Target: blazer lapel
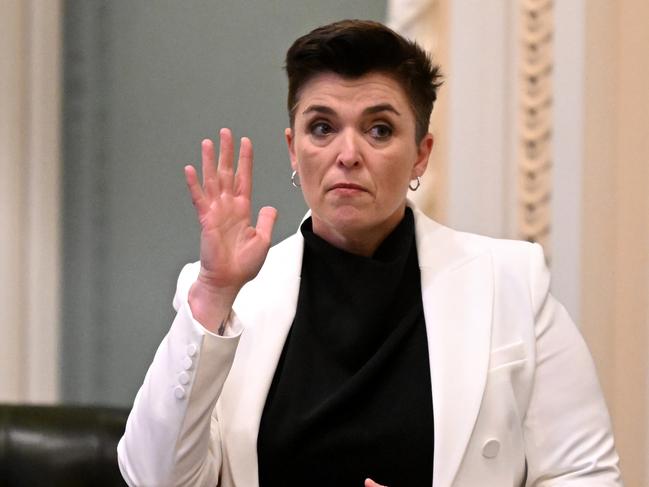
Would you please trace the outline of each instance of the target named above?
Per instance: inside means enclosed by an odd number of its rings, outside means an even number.
[[[465,239],[457,238],[460,234],[438,224],[416,211],[417,225],[417,243],[421,277],[423,305],[427,331],[433,400],[435,439],[435,449],[433,471],[433,485],[451,486],[460,465],[478,415],[488,372],[492,317],[493,281],[491,258],[487,252],[472,249]]]
[[[242,292],[233,308],[246,328],[241,337],[234,363],[223,390],[217,410],[223,414],[222,432],[228,450],[224,452],[224,462],[228,464],[231,478],[225,485],[242,485],[254,487],[258,485],[257,439],[260,421],[268,392],[287,336],[293,321],[297,305],[303,249],[302,233],[298,232],[272,251],[276,254],[268,257],[267,268],[262,271],[268,273],[268,279],[259,279],[263,284]],[[227,468],[223,475],[228,475]]]

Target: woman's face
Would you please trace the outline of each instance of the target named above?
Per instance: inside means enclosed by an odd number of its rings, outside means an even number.
[[[314,233],[333,244],[346,249],[370,246],[367,252],[359,248],[357,253],[371,254],[381,242],[396,226],[403,217],[409,181],[424,173],[433,142],[432,135],[427,134],[418,145],[415,141],[415,117],[401,86],[393,79],[383,74],[371,73],[356,79],[347,79],[332,73],[324,73],[307,82],[301,91],[295,113],[294,130],[286,129],[286,137],[293,169],[297,171],[306,203],[311,208]]]

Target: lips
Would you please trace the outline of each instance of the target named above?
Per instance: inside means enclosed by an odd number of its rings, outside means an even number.
[[[329,188],[331,189],[329,190],[341,189],[352,190],[363,191],[367,192],[367,189],[360,185],[352,183],[342,182],[340,183],[335,184]]]

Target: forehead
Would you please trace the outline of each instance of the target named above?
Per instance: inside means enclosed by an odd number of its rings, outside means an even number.
[[[357,78],[346,78],[334,73],[323,73],[313,77],[301,88],[298,99],[296,114],[298,116],[311,105],[322,105],[334,108],[356,109],[361,110],[368,107],[383,104],[389,104],[400,111],[408,111],[409,103],[404,91],[400,84],[390,76],[379,73],[370,73]]]

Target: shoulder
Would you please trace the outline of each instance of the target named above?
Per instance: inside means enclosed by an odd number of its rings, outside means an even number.
[[[477,249],[481,249],[490,254],[495,268],[504,271],[509,269],[527,273],[531,271],[531,267],[541,266],[545,268],[545,258],[543,248],[539,244],[526,241],[511,239],[496,238],[465,232],[458,232],[458,239],[463,239]]]
[[[525,241],[493,238],[471,234],[464,234],[478,245],[482,246],[490,255],[493,268],[495,287],[496,291],[502,294],[512,294],[516,289],[520,296],[528,301],[535,315],[550,293],[550,282],[551,278],[542,246],[538,244]]]
[[[436,222],[414,208],[415,212],[418,253],[422,267],[432,267],[440,269],[458,266],[480,256],[490,259],[494,280],[498,288],[517,288],[521,290],[529,291],[532,302],[539,303],[548,291],[550,278],[542,247],[538,244],[519,240],[495,238],[452,229]]]
[[[445,226],[433,220],[414,207],[415,222],[418,246],[424,251],[471,255],[488,252],[498,263],[507,264],[515,266],[528,263],[530,259],[537,259],[543,256],[542,248],[537,244],[519,240],[495,238],[468,232],[459,231]]]

